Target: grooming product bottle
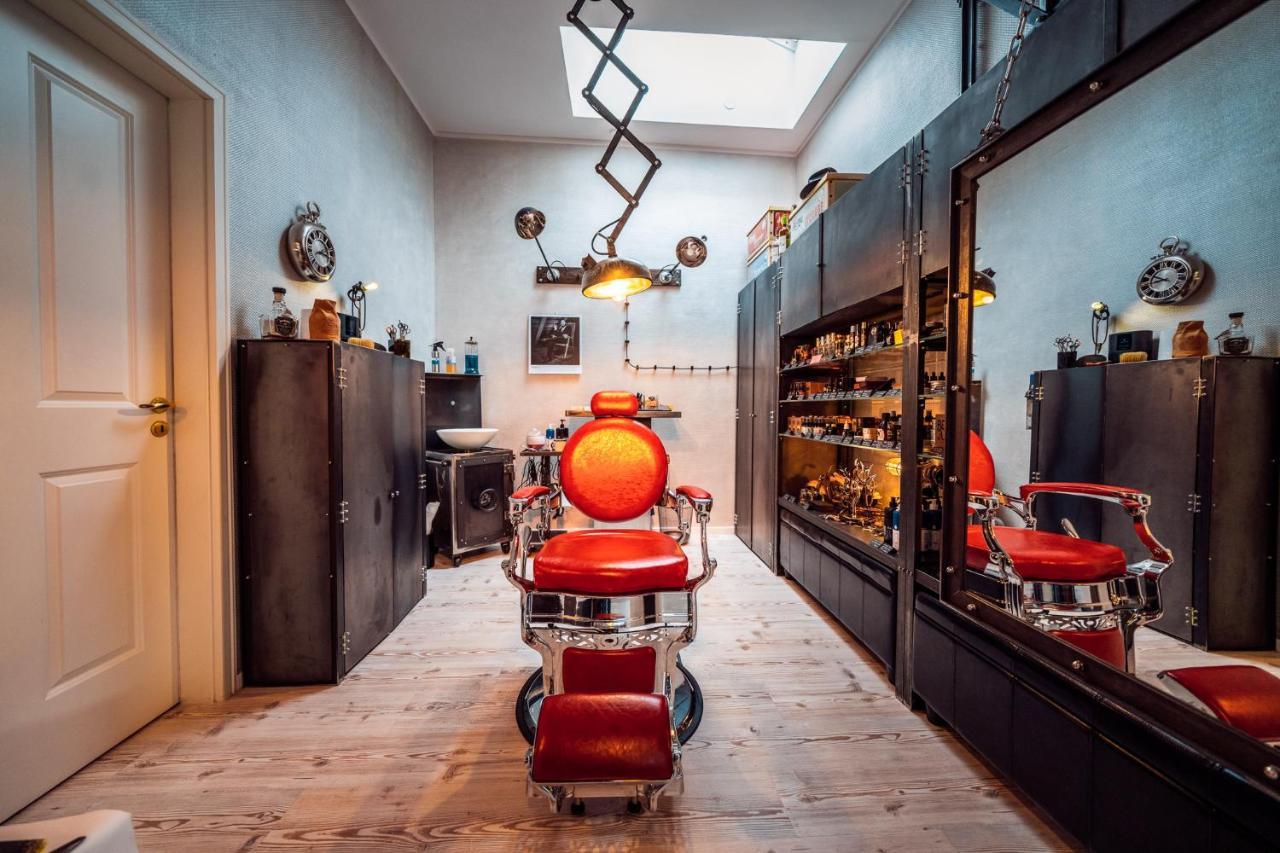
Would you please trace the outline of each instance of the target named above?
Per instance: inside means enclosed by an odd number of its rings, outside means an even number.
[[[1253,337],[1245,332],[1243,325],[1244,312],[1231,312],[1229,316],[1230,324],[1228,328],[1217,336],[1220,355],[1229,356],[1246,356],[1251,354],[1253,349]]]
[[[479,375],[479,363],[478,344],[472,335],[464,344],[464,370],[467,375]]]
[[[430,371],[437,374],[441,372],[442,367],[441,362],[441,352],[443,348],[443,341],[438,341],[433,343],[431,356]]]
[[[885,507],[883,511],[883,521],[882,540],[887,545],[891,545],[893,540],[893,535],[894,519],[897,513],[898,504],[896,498],[890,498],[889,502]]]
[[[892,529],[891,546],[895,551],[899,549],[900,545],[900,532],[901,510],[901,505],[899,504],[894,507],[892,518]]]
[[[457,370],[456,352],[454,348],[446,348],[445,353],[445,372],[449,374],[456,374]]]
[[[558,440],[567,440],[569,437],[569,431],[564,419],[560,419],[560,423],[555,432],[555,438]]]

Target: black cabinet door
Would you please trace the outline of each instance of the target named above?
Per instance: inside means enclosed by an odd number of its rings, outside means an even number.
[[[426,592],[423,568],[425,564],[424,491],[418,486],[425,471],[422,391],[423,363],[403,358],[395,358],[392,363],[394,389],[391,398],[391,420],[384,426],[391,431],[393,448],[393,485],[391,493],[393,548],[393,624],[398,624],[413,608]]]
[[[1211,849],[1212,821],[1207,808],[1096,733],[1093,740],[1092,833],[1089,846],[1100,853],[1131,853],[1138,850],[1165,851],[1203,851]],[[1150,815],[1153,819],[1133,820],[1135,814]]]
[[[751,547],[753,462],[754,384],[754,287],[749,284],[738,293],[737,356],[737,398],[735,428],[735,488],[734,523],[735,533],[742,542]]]
[[[1103,483],[1103,405],[1106,370],[1095,368],[1043,371],[1037,375],[1037,389],[1033,406],[1031,481]],[[1103,504],[1095,499],[1047,494],[1037,497],[1034,506],[1039,528],[1052,532],[1063,532],[1062,519],[1069,519],[1083,538],[1097,541],[1101,535]],[[1003,484],[1008,490],[1016,490],[1018,482],[1008,481]]]
[[[850,568],[842,565],[841,570],[843,574],[840,582],[839,593],[838,617],[844,626],[856,636],[861,636],[863,632],[864,580],[860,575]]]
[[[907,149],[902,147],[864,179],[852,187],[823,214],[821,307],[823,316],[866,299],[896,289],[902,285],[904,272],[902,242],[905,238],[906,193],[902,183]]]
[[[1148,520],[1154,534],[1173,554],[1174,562],[1161,579],[1161,592],[1165,615],[1150,626],[1187,642],[1193,639],[1186,609],[1192,605],[1194,515],[1187,511],[1188,496],[1196,492],[1197,429],[1200,403],[1194,395],[1195,381],[1200,375],[1200,358],[1187,358],[1082,369],[1106,371],[1104,461],[1104,478],[1110,484],[1130,487],[1152,496]],[[1110,506],[1103,515],[1103,540],[1125,548],[1129,562],[1149,558],[1149,552],[1136,542],[1128,515]]]
[[[393,625],[393,587],[392,502],[394,449],[387,424],[392,417],[391,404],[394,388],[390,354],[345,345],[339,351],[347,387],[341,391],[342,445],[342,495],[346,520],[340,526],[343,543],[343,592],[344,630],[347,635],[344,674],[387,636]]]
[[[1009,776],[1012,772],[1012,682],[1005,672],[964,645],[957,644],[955,651],[955,727],[977,750],[1003,773]]]
[[[782,279],[780,300],[781,310],[781,334],[787,334],[818,319],[822,312],[822,245],[825,214],[821,214],[818,221],[801,234],[789,247],[782,262]]]
[[[844,567],[836,557],[825,551],[820,551],[820,572],[817,588],[817,598],[831,614],[838,614],[839,608],[839,593],[841,581],[841,576],[845,571]]]
[[[794,530],[790,524],[780,522],[779,530],[778,570],[793,575],[793,564],[791,556],[792,543],[795,537]]]
[[[955,640],[916,613],[913,646],[912,680],[915,691],[931,710],[950,723],[954,723],[955,703]]]
[[[1038,693],[1015,682],[1013,697],[1012,765],[1014,778],[1019,786],[1071,833],[1080,839],[1090,838],[1092,773],[1091,738],[1089,728]]]
[[[863,622],[861,638],[867,647],[891,669],[894,664],[894,644],[895,608],[894,597],[872,581],[866,580],[863,585]]]
[[[753,393],[754,403],[752,497],[752,550],[770,568],[774,567],[777,510],[776,497],[776,459],[778,438],[775,411],[777,390],[778,342],[776,319],[778,292],[778,269],[772,266],[754,280],[754,324]]]

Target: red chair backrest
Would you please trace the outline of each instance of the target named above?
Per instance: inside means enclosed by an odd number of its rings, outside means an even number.
[[[595,420],[577,429],[566,443],[561,459],[561,480],[565,495],[574,506],[593,519],[603,521],[625,521],[640,516],[659,502],[667,482],[667,454],[661,442],[651,430],[630,419],[639,410],[635,395],[614,391],[597,393],[592,400],[592,412],[597,416]]]
[[[971,430],[969,434],[969,467],[968,490],[972,492],[991,493],[996,487],[995,464],[991,452],[977,433]]]

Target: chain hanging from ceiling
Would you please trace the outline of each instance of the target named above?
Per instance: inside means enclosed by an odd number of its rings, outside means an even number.
[[[580,18],[580,12],[588,0],[577,0],[566,18],[601,53],[601,57],[581,95],[594,111],[614,128],[614,132],[595,170],[625,200],[626,206],[618,218],[600,228],[592,238],[592,251],[599,251],[595,246],[596,239],[604,237],[607,247],[606,254],[613,257],[616,253],[615,244],[661,163],[652,150],[628,128],[649,87],[617,55],[618,46],[624,36],[627,24],[634,16],[634,10],[621,0],[609,0],[622,16],[606,45]],[[594,90],[610,63],[635,87],[636,92],[623,116],[619,118],[595,96]],[[609,169],[609,164],[623,138],[648,162],[648,168],[634,191],[628,189]],[[612,226],[612,232],[605,233]]]
[[[1031,12],[1034,7],[1032,0],[1021,0],[1017,27],[1011,39],[1003,73],[997,88],[992,118],[984,127],[980,134],[979,146],[986,144],[1003,134],[1005,130],[1001,123],[1002,113],[1009,93],[1013,69],[1020,56],[1024,42],[1026,26]]]

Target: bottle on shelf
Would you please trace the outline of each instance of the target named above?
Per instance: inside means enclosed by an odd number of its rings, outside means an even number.
[[[1227,356],[1246,356],[1252,353],[1254,340],[1252,335],[1247,334],[1243,327],[1244,312],[1231,312],[1229,316],[1230,326],[1216,337],[1220,355]]]
[[[889,503],[884,507],[883,514],[883,521],[882,540],[886,545],[893,546],[895,521],[898,511],[898,503],[896,497],[891,497]]]
[[[471,335],[464,344],[464,372],[469,375],[479,375],[479,367],[478,342]]]
[[[894,509],[892,516],[892,537],[891,546],[895,551],[900,549],[901,521],[901,504],[897,504]]]
[[[284,301],[285,287],[272,287],[273,300],[266,313],[260,315],[260,334],[262,338],[292,339],[298,337],[299,327],[299,321],[292,313]]]

